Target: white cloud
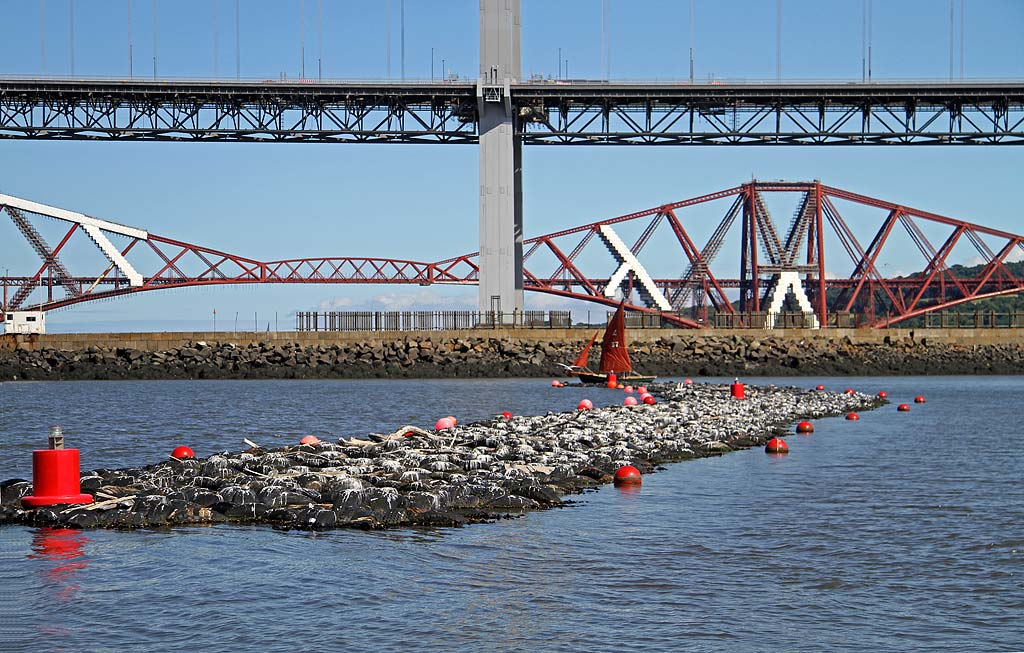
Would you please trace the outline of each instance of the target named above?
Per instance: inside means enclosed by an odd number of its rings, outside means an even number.
[[[468,310],[476,307],[476,296],[443,296],[429,289],[424,289],[413,292],[396,292],[378,295],[368,302],[369,306],[386,310],[442,310],[451,309]]]
[[[353,304],[353,300],[349,297],[337,297],[335,298],[327,299],[320,302],[318,306],[318,310],[323,311],[331,311],[351,307]]]

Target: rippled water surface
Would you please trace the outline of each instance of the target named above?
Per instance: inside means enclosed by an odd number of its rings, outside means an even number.
[[[53,531],[0,527],[0,651],[247,651],[348,650],[604,651],[616,649],[722,651],[1023,650],[1024,642],[1024,439],[1020,406],[1024,377],[944,377],[940,378],[782,379],[778,383],[888,391],[896,404],[923,393],[929,401],[902,415],[892,405],[863,415],[861,421],[819,420],[812,436],[790,436],[790,456],[776,459],[754,450],[677,464],[645,478],[642,490],[630,492],[609,487],[577,497],[575,506],[459,529],[309,533],[226,526],[141,532]],[[448,413],[470,422],[507,410],[521,414],[570,409],[584,394],[599,404],[621,401],[622,394],[604,390],[553,390],[539,381],[273,381],[0,383],[0,479],[31,476],[30,450],[44,443],[49,424],[61,424],[71,445],[82,448],[83,468],[156,462],[178,444],[190,444],[199,455],[243,447],[242,437],[270,446],[289,444],[307,432],[323,437],[388,431],[406,423],[425,425]]]

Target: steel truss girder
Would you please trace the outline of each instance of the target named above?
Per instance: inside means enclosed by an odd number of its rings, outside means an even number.
[[[696,308],[708,301],[721,313],[737,314],[725,291],[741,291],[758,300],[775,276],[788,269],[805,274],[820,322],[831,312],[886,313],[868,322],[876,328],[978,299],[1024,291],[1024,278],[1015,275],[1006,263],[1013,251],[1024,255],[1024,236],[938,215],[813,182],[752,182],[736,187],[524,240],[524,289],[613,306],[618,301],[604,294],[619,263],[613,260],[606,269],[589,269],[580,263],[587,248],[601,247],[600,230],[638,220],[640,234],[629,251],[637,259],[661,222],[668,223],[687,269],[679,278],[654,278],[651,283],[665,298],[691,297]],[[28,202],[9,197],[10,206],[0,204],[0,211],[14,209],[13,217],[44,259],[37,272],[0,278],[4,295],[0,313],[18,308],[55,309],[89,301],[154,290],[194,286],[267,283],[349,283],[474,285],[480,280],[478,252],[433,262],[359,257],[308,258],[261,261],[144,232],[136,238],[134,228],[114,225],[129,242],[118,253],[125,258],[150,251],[159,262],[146,268],[137,262],[143,282],[133,286],[115,266],[85,274],[57,258],[69,240],[83,230],[74,225],[54,248],[32,242],[33,231],[22,224],[37,214],[14,208]],[[767,263],[758,265],[755,256],[760,247],[754,238],[745,245],[750,256],[736,275],[710,265],[740,213],[746,212],[742,231],[760,238],[769,255]],[[885,279],[877,263],[894,232],[903,229],[924,259],[918,274]],[[685,209],[718,200],[730,200],[719,225],[701,247],[687,234]],[[865,248],[841,215],[837,200],[879,209],[879,226]],[[801,195],[790,228],[784,233],[773,223],[762,197],[763,193],[796,193]],[[824,238],[826,227],[841,245],[853,268],[848,278],[825,278]],[[957,272],[948,260],[957,243],[973,246],[982,264],[976,273]],[[44,287],[47,299],[34,306],[21,306],[23,288]],[[920,226],[929,223],[933,231],[946,229],[945,242],[935,248]],[[678,311],[662,315],[665,320],[684,327],[700,326],[695,320],[684,317]],[[643,301],[627,305],[634,310],[662,314]],[[546,270],[537,253],[543,252],[554,258],[554,267]],[[637,287],[630,282],[622,283],[628,298]],[[806,263],[796,262],[806,240]],[[62,288],[66,296],[54,297]]]
[[[509,102],[516,116],[515,129],[526,145],[1008,145],[1024,143],[1024,82],[897,82],[792,84],[758,83],[610,83],[554,80],[511,84]],[[102,80],[0,80],[0,138],[189,141],[421,143],[477,143],[477,84],[462,82],[221,82]]]
[[[328,87],[294,82],[233,83],[45,81],[0,81],[0,138],[49,139],[275,142],[476,143],[475,98],[470,86],[438,84],[417,86],[348,84]]]
[[[525,144],[603,145],[869,145],[1024,144],[1024,83],[951,82],[774,84],[688,83],[635,84],[575,82],[563,85],[519,84],[512,89],[524,120]]]

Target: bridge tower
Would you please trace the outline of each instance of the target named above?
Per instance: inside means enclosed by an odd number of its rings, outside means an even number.
[[[515,136],[514,123],[515,117],[511,100],[511,83],[521,78],[521,23],[520,0],[480,0],[480,74],[477,85],[477,99],[479,111],[480,199],[479,222],[480,243],[479,270],[479,310],[509,313],[523,310],[523,248],[522,189],[522,138]]]

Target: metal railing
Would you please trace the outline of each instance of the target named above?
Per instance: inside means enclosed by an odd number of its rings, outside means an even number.
[[[925,314],[921,316],[922,323],[919,325],[924,328],[1024,328],[1024,311],[997,312],[992,310],[986,311],[957,311]]]
[[[572,326],[570,311],[515,311],[510,313],[461,311],[334,311],[330,312],[296,312],[296,331],[429,331],[508,328],[533,328],[542,329],[567,328]]]
[[[357,331],[444,331],[478,329],[523,328],[533,329],[592,328],[604,329],[614,312],[587,312],[574,323],[571,311],[517,311],[509,313],[462,311],[334,311],[330,312],[296,312],[296,330],[334,332]],[[893,324],[888,328],[1024,328],[1024,311],[1003,312],[987,311],[963,311],[928,314]],[[709,316],[709,326],[718,329],[765,330],[768,322],[767,313],[744,312],[740,313],[720,313]],[[625,318],[627,328],[632,330],[678,328],[662,318],[666,316],[691,317],[689,312],[667,313],[628,313]],[[878,319],[855,313],[839,312],[829,314],[823,328],[852,328],[868,326]],[[784,311],[776,316],[775,329],[810,329],[814,327],[814,314]]]
[[[738,313],[717,313],[711,319],[713,327],[721,329],[767,329],[768,318],[767,313],[744,312]],[[810,329],[815,327],[815,317],[813,313],[791,312],[784,312],[777,314],[774,329]],[[858,321],[858,316],[852,313],[837,312],[828,314],[824,328],[853,328],[864,321]]]

